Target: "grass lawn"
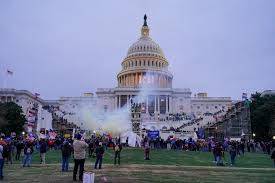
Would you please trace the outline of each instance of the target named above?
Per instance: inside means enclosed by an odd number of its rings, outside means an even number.
[[[93,170],[92,165],[96,159],[91,158],[87,159],[85,165],[85,170],[95,172],[96,176],[96,182],[210,182],[265,182],[275,182],[275,170],[272,166],[272,162],[268,155],[255,153],[248,153],[241,157],[237,157],[236,166],[231,168],[227,165],[224,167],[214,167],[212,154],[207,152],[191,152],[160,150],[151,150],[151,160],[147,161],[143,160],[143,151],[140,149],[123,149],[121,156],[121,166],[113,166],[113,153],[110,149],[105,153],[102,170]],[[72,182],[72,172],[68,172],[64,173],[60,171],[60,164],[61,156],[59,151],[49,151],[46,156],[46,161],[48,165],[42,167],[39,163],[39,153],[34,154],[32,167],[28,168],[21,168],[19,163],[12,165],[5,165],[4,173],[6,182]],[[229,158],[227,153],[225,160],[226,162]],[[70,170],[74,164],[71,164]]]

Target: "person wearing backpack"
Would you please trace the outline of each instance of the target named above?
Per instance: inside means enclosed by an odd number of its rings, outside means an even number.
[[[118,158],[118,165],[120,165],[120,153],[122,149],[122,145],[120,143],[116,143],[116,145],[114,147],[115,154],[114,159],[114,165],[116,165],[117,161]]]
[[[69,143],[66,139],[61,147],[62,157],[62,171],[68,171],[69,164],[69,160],[72,152],[72,147],[70,143]]]
[[[3,174],[4,160],[3,153],[4,149],[2,145],[0,143],[0,180],[3,180]]]
[[[97,165],[99,165],[99,169],[103,168],[102,167],[102,163],[104,152],[105,151],[103,146],[102,143],[103,142],[99,142],[99,144],[95,151],[96,155],[96,159],[94,167],[94,169],[97,169]]]
[[[30,166],[32,156],[34,149],[33,151],[33,147],[31,143],[32,142],[27,142],[27,143],[24,148],[24,152],[23,167],[25,167],[27,165],[29,168]]]

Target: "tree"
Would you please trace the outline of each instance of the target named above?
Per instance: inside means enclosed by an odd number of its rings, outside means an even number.
[[[256,134],[256,139],[261,140],[267,140],[271,139],[272,135],[271,132],[272,118],[275,113],[275,96],[261,96],[261,94],[256,92],[256,93],[251,95],[251,98],[252,102],[250,107],[251,113],[251,122],[252,132]]]
[[[11,132],[15,132],[17,134],[21,133],[23,131],[23,127],[26,121],[25,115],[24,115],[21,107],[15,103],[11,102],[7,102],[9,103],[0,103],[0,131],[4,133],[9,135]]]

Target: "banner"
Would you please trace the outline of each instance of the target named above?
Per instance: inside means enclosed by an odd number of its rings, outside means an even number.
[[[159,137],[159,131],[149,131],[148,130],[147,135],[150,139],[155,139]]]

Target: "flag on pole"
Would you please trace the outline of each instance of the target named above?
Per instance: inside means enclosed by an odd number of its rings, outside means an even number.
[[[247,93],[242,93],[242,100],[246,100],[247,98]]]
[[[9,70],[7,70],[7,74],[9,75],[13,75],[13,72]]]

